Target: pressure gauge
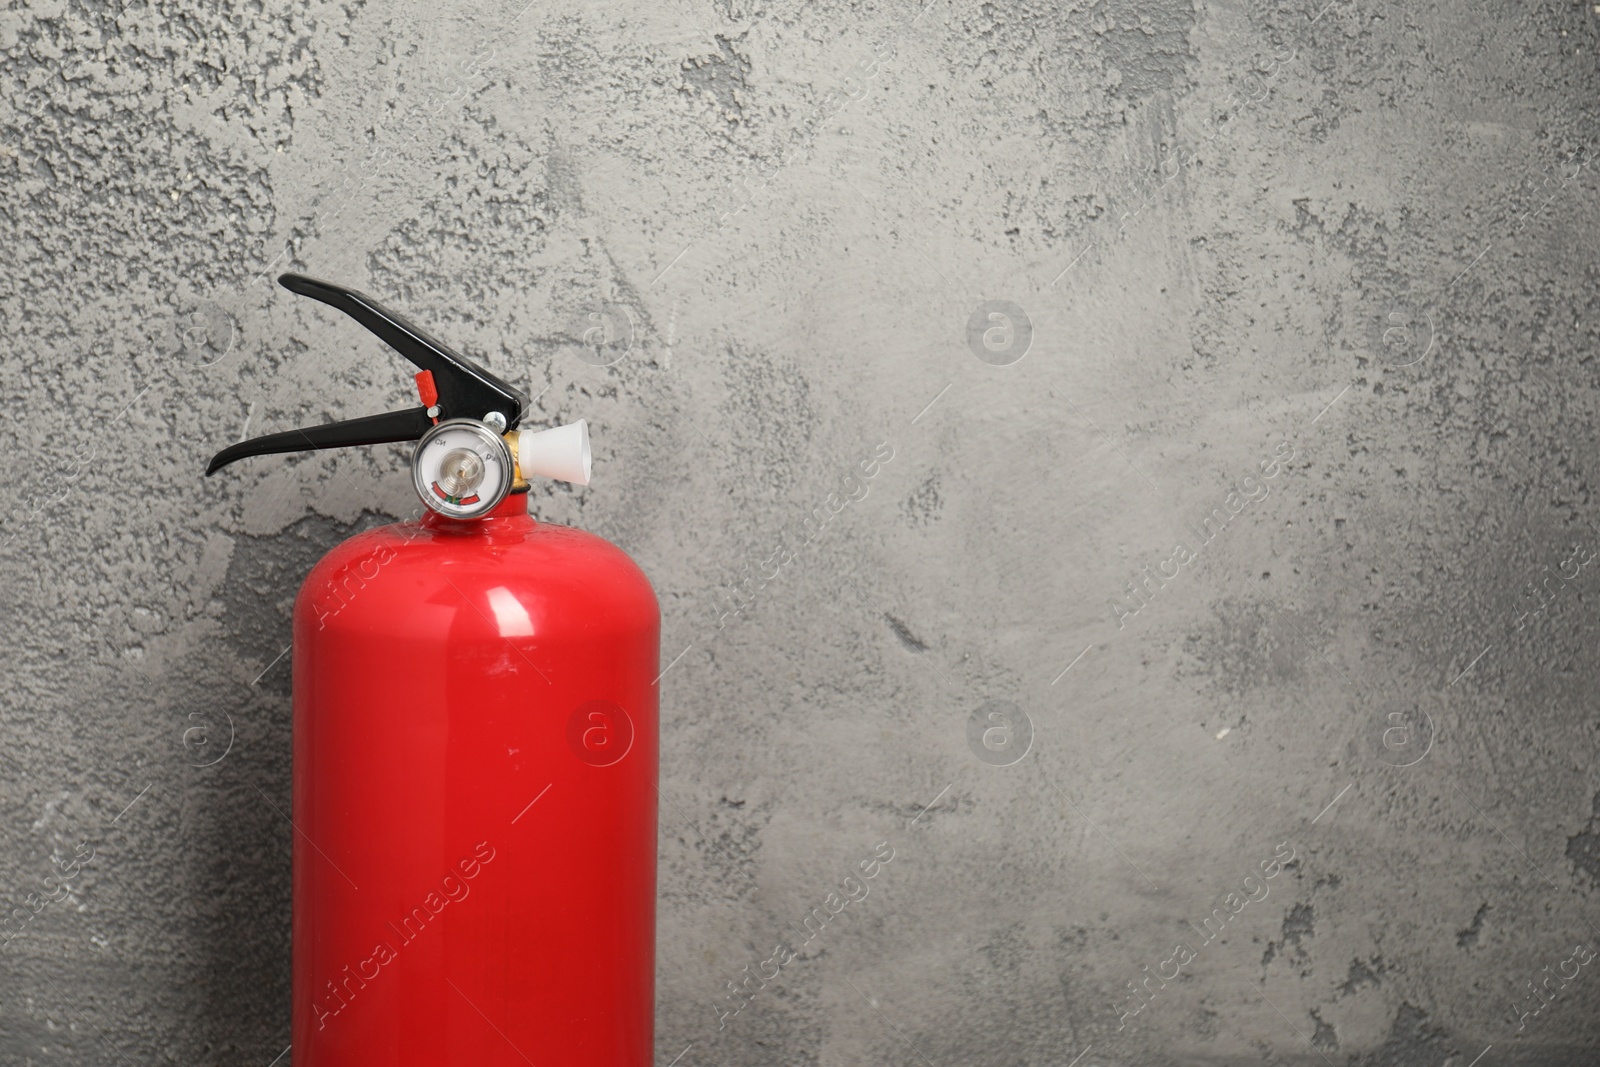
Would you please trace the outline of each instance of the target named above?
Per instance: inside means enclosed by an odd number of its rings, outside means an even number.
[[[514,466],[509,448],[503,438],[483,423],[472,419],[453,419],[438,423],[421,438],[413,456],[412,467],[415,488],[426,505],[439,514],[456,519],[475,519],[487,514],[503,500],[513,484]]]

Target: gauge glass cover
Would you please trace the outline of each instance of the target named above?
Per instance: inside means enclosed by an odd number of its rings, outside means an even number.
[[[415,488],[424,503],[435,512],[455,519],[474,519],[487,514],[505,498],[513,483],[513,465],[508,446],[502,438],[482,423],[469,419],[455,419],[436,424],[420,441],[413,456],[412,468]]]

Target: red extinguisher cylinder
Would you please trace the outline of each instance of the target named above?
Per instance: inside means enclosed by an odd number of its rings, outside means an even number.
[[[292,1037],[294,1067],[579,1067],[648,1067],[652,1059],[660,609],[647,578],[623,552],[598,536],[529,518],[525,494],[512,494],[482,520],[460,521],[436,515],[367,531],[333,548],[305,580],[294,609]]]

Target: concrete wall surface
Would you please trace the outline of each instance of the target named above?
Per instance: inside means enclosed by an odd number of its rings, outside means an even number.
[[[1578,1065],[1600,1057],[1600,734],[1597,293],[1600,6],[1563,0],[1399,4],[1376,0],[1024,0],[328,3],[11,0],[0,13],[0,485],[4,485],[0,777],[0,1063],[271,1065],[289,1042],[289,608],[308,567],[347,535],[415,512],[406,445],[251,460],[205,480],[205,458],[241,437],[411,404],[409,368],[351,321],[272,282],[291,269],[366,290],[537,397],[529,425],[591,420],[595,484],[535,486],[534,514],[612,539],[648,572],[663,607],[657,1063],[695,1065]],[[775,978],[762,965],[882,842],[894,857]]]

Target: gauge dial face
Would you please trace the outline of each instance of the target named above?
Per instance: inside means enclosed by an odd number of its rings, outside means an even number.
[[[472,519],[485,515],[505,498],[513,482],[513,463],[505,441],[484,424],[470,419],[457,419],[438,423],[420,441],[414,454],[412,465],[415,488],[426,505],[434,511],[451,518]]]

